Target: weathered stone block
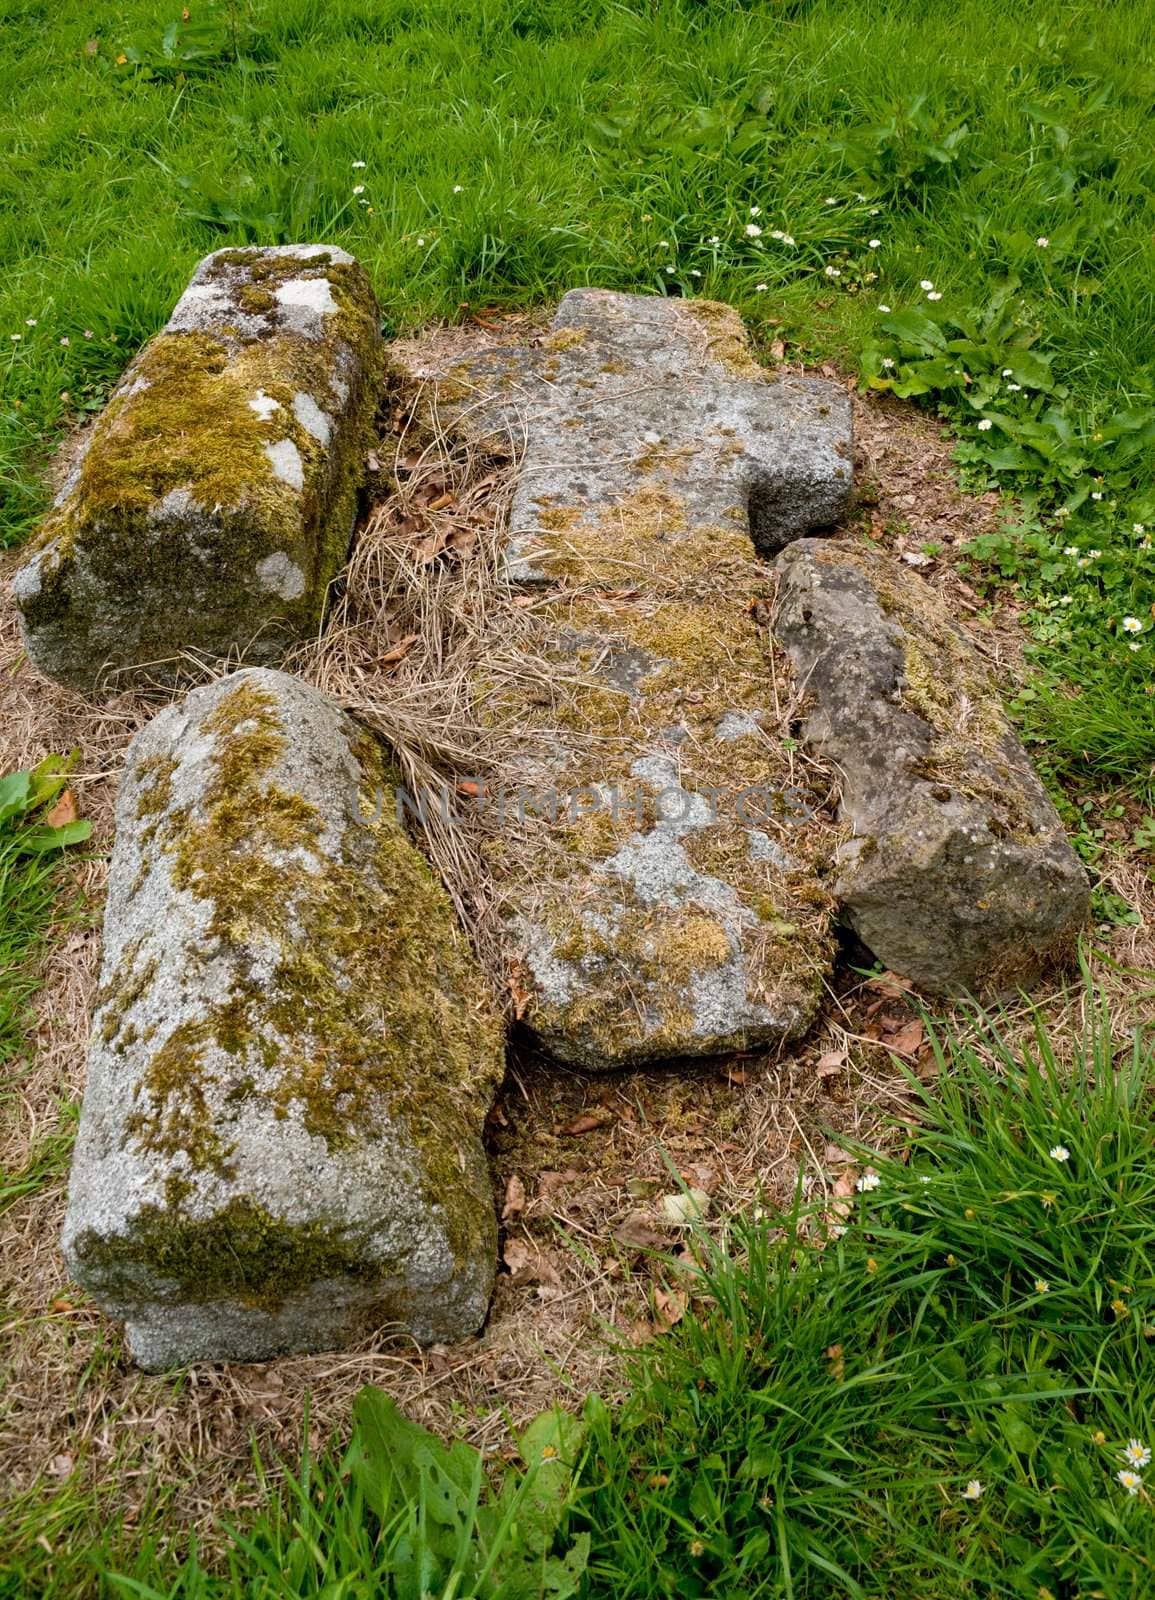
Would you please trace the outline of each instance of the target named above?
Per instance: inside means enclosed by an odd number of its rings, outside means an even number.
[[[738,314],[719,305],[582,290],[567,295],[540,350],[497,350],[448,374],[440,400],[478,430],[525,432],[526,447],[512,509],[510,571],[536,587],[545,683],[481,689],[495,723],[509,729],[508,823],[491,843],[488,860],[505,908],[506,950],[523,997],[524,1021],[558,1058],[594,1070],[768,1045],[803,1033],[817,1013],[832,954],[828,898],[819,880],[832,829],[807,823],[820,806],[778,735],[766,618],[771,576],[754,554],[838,519],[851,481],[849,402],[844,391],[826,382],[773,381],[753,359]]]
[[[776,560],[781,582],[773,626],[811,700],[804,722],[804,739],[842,778],[841,810],[853,833],[842,847],[835,893],[850,924],[875,956],[931,993],[1007,990],[1026,985],[1050,964],[1071,956],[1090,904],[1086,875],[1065,837],[1060,820],[1006,717],[990,674],[974,648],[925,580],[860,544],[806,540],[792,545]]]
[[[227,249],[202,260],[166,328],[138,354],[90,434],[13,586],[29,655],[44,672],[89,693],[109,674],[172,682],[181,675],[181,653],[274,665],[294,643],[315,633],[323,614],[328,586],[346,558],[382,363],[378,310],[367,277],[350,255],[327,246]]]
[[[502,1033],[485,983],[443,891],[396,821],[390,774],[374,741],[314,690],[283,673],[248,669],[196,690],[158,716],[132,742],[121,788],[105,925],[104,961],[63,1244],[70,1270],[108,1312],[127,1320],[130,1349],[150,1369],[201,1359],[259,1359],[284,1351],[333,1347],[389,1320],[423,1341],[466,1336],[483,1320],[495,1266],[495,1218],[479,1132],[503,1066]]]
[[[668,519],[656,535],[673,559],[685,530],[718,523],[742,527],[761,556],[771,556],[795,538],[831,527],[845,514],[852,483],[852,429],[849,397],[841,387],[822,378],[776,377],[755,361],[739,313],[722,303],[582,289],[566,294],[540,350],[497,349],[457,369],[472,427],[525,438],[525,450],[510,516],[512,574],[521,581],[551,581],[570,544],[603,527],[608,513],[647,480],[675,489],[686,505],[685,529]]]

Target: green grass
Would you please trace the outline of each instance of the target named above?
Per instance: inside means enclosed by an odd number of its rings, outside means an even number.
[[[1012,1050],[992,1024],[978,1048],[940,1037],[938,1094],[921,1091],[917,1129],[897,1159],[873,1161],[878,1180],[839,1213],[820,1204],[779,1216],[741,1218],[702,1244],[692,1316],[630,1358],[630,1397],[613,1412],[595,1398],[587,1405],[584,1436],[559,1452],[575,1469],[548,1482],[548,1531],[579,1572],[588,1540],[584,1600],[730,1600],[951,1600],[976,1597],[1142,1600],[1155,1584],[1155,1474],[1142,1464],[1135,1495],[1122,1480],[1128,1444],[1155,1445],[1155,1164],[1155,1058],[1149,1038],[1119,1038],[1090,986],[1087,1034],[1061,1061],[1040,1019],[1028,1048]],[[232,1546],[223,1568],[146,1553],[111,1585],[117,1593],[167,1600],[289,1600],[298,1596],[455,1600],[568,1593],[545,1585],[543,1524],[483,1508],[534,1499],[522,1473],[505,1468],[487,1496],[473,1452],[436,1444],[369,1391],[347,1448],[306,1464]],[[531,1478],[544,1452],[523,1447]]]
[[[101,403],[130,353],[162,323],[199,255],[229,242],[333,239],[357,253],[371,270],[391,328],[486,305],[532,303],[580,283],[724,297],[807,352],[860,364],[865,380],[942,407],[960,429],[962,462],[975,484],[1000,483],[1023,496],[1005,531],[979,549],[982,571],[1022,589],[1043,666],[1066,685],[1043,722],[1059,753],[1076,765],[1105,744],[1128,780],[1144,781],[1155,758],[1155,699],[1150,694],[1155,562],[1145,530],[1154,520],[1155,377],[1149,334],[1155,302],[1152,4],[906,0],[627,0],[198,0],[182,25],[178,0],[1,0],[4,173],[0,174],[0,473],[3,537],[20,539],[44,503],[35,469],[60,428]]]
[[[0,1069],[10,1076],[15,1059],[24,1046],[28,1019],[28,1003],[37,985],[30,958],[54,914],[58,889],[57,875],[61,849],[88,838],[89,824],[77,821],[54,827],[44,822],[45,810],[64,788],[69,762],[50,756],[36,768],[0,777]]]
[[[862,1194],[846,1232],[820,1251],[786,1218],[781,1235],[744,1224],[709,1265],[712,1310],[637,1363],[634,1390],[622,1413],[602,1422],[584,1515],[595,1530],[595,1593],[616,1596],[914,1597],[1147,1595],[1155,1584],[1155,1520],[1147,1490],[1132,1498],[1117,1477],[1129,1439],[1152,1443],[1155,1395],[1150,1343],[1155,1334],[1155,1168],[1151,1164],[1153,1059],[1149,1043],[1113,1041],[1100,1014],[1068,1073],[1041,1028],[1034,1048],[1019,1058],[992,1036],[995,1071],[969,1048],[939,1046],[941,1095],[922,1104],[924,1124],[901,1162],[877,1162],[878,1187]],[[972,1479],[982,1486],[979,1500],[964,1497]]]

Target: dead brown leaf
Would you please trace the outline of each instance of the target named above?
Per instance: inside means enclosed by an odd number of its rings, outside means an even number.
[[[44,820],[46,825],[53,828],[65,826],[76,821],[79,814],[75,794],[71,788],[65,788],[47,813]]]
[[[660,1331],[671,1329],[681,1321],[687,1310],[689,1298],[687,1294],[679,1291],[668,1292],[656,1286],[654,1292],[655,1316],[654,1320],[656,1329]]]
[[[545,1202],[551,1202],[557,1191],[581,1179],[583,1175],[575,1169],[567,1169],[563,1171],[544,1170],[539,1173],[537,1189],[539,1199]]]
[[[602,1109],[582,1112],[558,1130],[562,1135],[576,1137],[595,1131],[613,1121],[613,1115],[609,1111]]]
[[[867,981],[864,987],[874,992],[891,998],[912,992],[914,984],[909,980],[891,971],[887,971]]]
[[[896,1053],[914,1059],[924,1042],[925,1028],[921,1020],[915,1019],[904,1026],[887,1041],[888,1048]]]
[[[820,1080],[836,1075],[842,1071],[847,1061],[847,1054],[845,1050],[825,1052],[816,1063],[815,1074]]]
[[[444,527],[438,527],[419,542],[415,553],[417,560],[423,564],[428,564],[445,550],[449,535],[449,530]]]
[[[533,1284],[558,1286],[562,1280],[551,1258],[535,1245],[524,1240],[515,1238],[507,1241],[503,1253],[503,1260],[515,1285]]]
[[[526,1192],[524,1182],[517,1174],[511,1174],[507,1181],[502,1216],[502,1221],[516,1221],[524,1211],[526,1204]]]
[[[419,638],[419,634],[411,634],[405,636],[379,659],[379,665],[384,666],[396,665],[405,658]]]
[[[843,1227],[853,1210],[855,1198],[858,1169],[855,1165],[848,1164],[840,1174],[831,1189],[831,1203],[826,1212],[824,1218],[827,1228]]]
[[[669,1250],[672,1241],[668,1230],[664,1233],[657,1230],[654,1219],[648,1212],[637,1210],[630,1213],[614,1231],[613,1236],[616,1242],[630,1250]]]

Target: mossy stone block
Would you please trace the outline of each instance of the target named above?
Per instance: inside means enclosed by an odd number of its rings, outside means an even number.
[[[851,831],[841,848],[835,892],[845,919],[877,958],[933,995],[1013,991],[1028,985],[1050,966],[1072,958],[1089,910],[1088,878],[1065,836],[1061,821],[1007,717],[987,666],[930,585],[877,550],[849,541],[804,540],[791,545],[775,563],[781,576],[773,627],[806,688],[805,743],[841,775],[841,812]]]
[[[194,691],[156,717],[131,744],[121,787],[105,923],[104,959],[63,1243],[70,1271],[111,1314],[126,1319],[130,1350],[146,1368],[336,1347],[389,1322],[424,1342],[467,1336],[483,1321],[495,1267],[496,1229],[480,1131],[503,1067],[503,1032],[490,993],[444,891],[397,821],[393,775],[374,740],[315,690],[280,672],[249,668]]]
[[[87,693],[136,681],[177,683],[192,657],[276,665],[292,645],[315,633],[323,618],[328,588],[347,555],[383,360],[378,309],[367,276],[350,255],[329,246],[221,250],[201,262],[166,327],[139,353],[95,424],[13,584],[28,653],[40,670]]]

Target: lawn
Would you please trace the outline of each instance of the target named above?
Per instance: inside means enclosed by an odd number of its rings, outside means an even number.
[[[1039,653],[1040,680],[1020,710],[1059,763],[1093,762],[1144,786],[1155,758],[1155,708],[1150,689],[1155,590],[1153,272],[1152,5],[930,4],[560,0],[381,0],[206,0],[183,11],[175,0],[96,6],[77,0],[8,0],[4,7],[0,324],[5,382],[0,407],[0,530],[18,540],[44,503],[37,467],[57,433],[100,404],[131,352],[162,323],[198,256],[225,243],[331,239],[360,255],[372,273],[390,327],[552,297],[577,284],[716,296],[737,302],[764,340],[782,339],[793,356],[837,358],[871,382],[942,407],[957,425],[967,478],[1019,491],[1005,529],[975,552],[987,573],[1018,588]]]
[[[1001,518],[964,555],[964,573],[990,611],[1022,632],[1030,675],[1012,707],[1085,859],[1101,876],[1099,926],[1137,924],[1155,835],[1155,164],[1155,4],[989,0],[295,0],[0,0],[0,547],[24,540],[49,499],[43,471],[55,442],[100,408],[133,352],[163,324],[199,256],[227,244],[330,240],[357,254],[373,276],[388,332],[546,302],[578,284],[732,300],[768,358],[837,366],[948,421],[965,486],[1005,494]],[[566,1480],[556,1559],[591,1534],[588,1595],[1013,1596],[1075,1600],[1152,1592],[1151,1498],[1120,1480],[1128,1440],[1151,1441],[1151,1050],[1091,995],[1088,1038],[1043,1040],[1033,1070],[1017,1046],[943,1044],[942,1081],[954,1081],[908,1157],[859,1194],[848,1234],[785,1216],[773,1241],[749,1220],[711,1246],[707,1292],[669,1340],[639,1357],[625,1410],[592,1408],[576,1483]],[[401,1582],[419,1535],[368,1467],[364,1430],[323,1457],[234,1553],[235,1587],[144,1553],[126,1593],[241,1596],[488,1595],[470,1562],[510,1537],[483,1484],[461,1478],[455,1552]],[[57,858],[26,849],[33,794],[0,820],[0,1064],[14,1057],[53,896]],[[0,1584],[4,1600],[96,1592],[84,1541],[110,1514],[82,1489],[22,1503]],[[67,1136],[9,1179],[13,1202],[66,1165]],[[154,1532],[183,1539],[164,1519],[160,1484]],[[510,1495],[534,1496],[513,1468]]]

